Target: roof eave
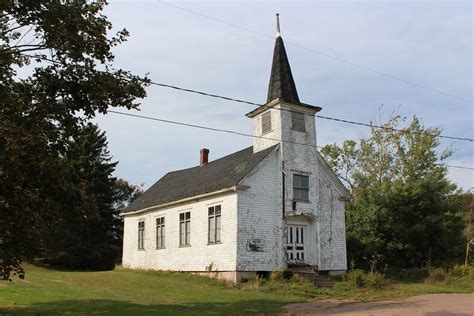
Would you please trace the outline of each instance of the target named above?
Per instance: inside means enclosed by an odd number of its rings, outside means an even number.
[[[251,111],[246,114],[247,117],[252,118],[257,115],[266,110],[274,107],[278,104],[284,104],[292,106],[301,107],[302,107],[314,113],[317,113],[323,109],[319,106],[315,106],[303,103],[293,103],[287,102],[279,98],[277,98]]]
[[[220,194],[232,192],[236,192],[248,189],[248,186],[240,185],[234,185],[234,186],[214,191],[194,196],[173,201],[137,210],[133,211],[125,212],[120,213],[120,216],[125,217],[125,216],[141,214],[147,212],[156,211],[166,207],[172,206],[177,204],[189,202],[195,200],[212,196]]]

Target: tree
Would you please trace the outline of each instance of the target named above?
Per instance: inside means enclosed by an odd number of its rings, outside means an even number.
[[[82,189],[77,187],[73,168],[65,157],[69,141],[76,138],[80,133],[82,122],[89,120],[97,113],[107,113],[108,107],[123,107],[129,109],[137,107],[136,99],[146,97],[144,87],[149,79],[133,75],[128,71],[113,68],[114,57],[111,50],[115,46],[125,41],[128,34],[126,30],[122,30],[112,37],[107,37],[112,25],[102,13],[106,1],[88,1],[84,0],[68,1],[22,0],[16,6],[12,0],[0,0],[0,278],[9,279],[12,272],[24,277],[21,261],[33,257],[47,246],[42,238],[64,218],[75,212],[74,208],[84,202],[81,198]],[[17,69],[23,69],[20,76]]]
[[[67,217],[61,217],[46,238],[47,245],[44,249],[44,255],[49,263],[69,268],[92,269],[109,269],[114,267],[117,257],[120,252],[120,247],[116,239],[117,233],[116,220],[119,215],[115,205],[122,202],[116,198],[127,198],[117,194],[117,179],[112,175],[118,162],[111,162],[111,157],[108,151],[105,133],[100,131],[97,126],[89,123],[80,130],[77,138],[69,141],[64,158],[71,167],[74,186],[78,191],[77,203],[71,206]]]
[[[462,233],[464,228],[462,207],[456,200],[449,197],[456,192],[456,186],[447,179],[447,167],[441,163],[453,153],[447,151],[437,154],[440,130],[425,128],[417,117],[414,117],[407,128],[397,131],[398,127],[405,119],[398,116],[392,116],[382,129],[372,128],[371,137],[357,142],[350,140],[344,142],[342,146],[328,145],[322,149],[322,154],[340,177],[344,180],[351,190],[353,201],[347,204],[346,221],[349,260],[357,266],[372,269],[385,265],[396,267],[418,267],[431,264],[440,264],[460,257],[464,245]]]

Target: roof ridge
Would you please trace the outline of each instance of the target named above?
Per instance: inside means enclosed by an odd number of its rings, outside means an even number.
[[[223,159],[249,149],[254,146],[250,146],[232,153],[209,162],[203,166],[201,166],[199,165],[187,168],[181,169],[176,170],[168,172],[165,176],[168,174],[180,172],[189,170],[197,168],[202,168],[208,165],[210,165]]]

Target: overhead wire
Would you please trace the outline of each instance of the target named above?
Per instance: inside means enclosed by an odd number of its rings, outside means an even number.
[[[363,126],[373,128],[382,129],[400,132],[420,134],[423,135],[429,135],[441,138],[464,141],[469,141],[473,143],[474,139],[465,137],[460,137],[444,135],[441,135],[423,132],[418,132],[408,131],[403,129],[399,129],[366,123],[343,119],[326,116],[318,115],[314,115],[315,117],[327,120],[336,121],[342,123]],[[204,96],[215,98],[246,104],[257,106],[262,106],[265,104],[259,104],[254,102],[218,95],[196,90],[162,83],[153,81],[148,81],[149,84],[160,86],[190,93],[198,94]],[[287,109],[272,107],[272,109],[283,111],[292,112],[309,115],[305,113],[298,111]]]
[[[325,147],[310,144],[275,138],[264,136],[259,136],[240,132],[226,129],[217,128],[201,125],[186,123],[173,120],[165,119],[143,115],[122,112],[113,110],[110,110],[107,112],[111,113],[131,117],[143,119],[176,125],[212,131],[217,132],[232,134],[245,137],[256,138],[275,141],[300,145],[309,147],[318,148],[320,149]],[[474,168],[462,166],[455,165],[441,164],[436,164],[439,165],[454,168],[464,169],[469,170],[474,170]]]
[[[394,75],[377,70],[371,67],[366,66],[332,55],[323,52],[315,49],[306,47],[296,42],[285,40],[286,43],[305,50],[337,61],[367,71],[372,72],[385,77],[411,85],[415,86],[419,88],[456,99],[463,102],[474,103],[474,101],[470,100],[436,89],[411,81],[402,78]],[[166,1],[158,1],[160,4],[193,14],[205,18],[236,28],[267,38],[274,39],[274,36],[259,32],[255,30],[245,27],[214,17],[189,9],[172,4]]]

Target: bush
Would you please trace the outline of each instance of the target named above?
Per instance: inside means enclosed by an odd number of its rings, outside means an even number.
[[[455,277],[461,277],[469,275],[470,270],[469,268],[465,268],[464,265],[455,265],[449,272],[449,274]]]
[[[385,279],[383,275],[379,273],[375,272],[371,272],[366,275],[365,280],[365,287],[368,288],[372,288],[376,289],[385,287],[389,283],[387,279]]]
[[[275,271],[271,272],[270,279],[273,281],[281,281],[287,279],[286,274],[286,272],[282,270],[278,271]]]
[[[363,270],[359,269],[355,269],[355,270],[348,273],[347,276],[347,280],[350,286],[358,288],[364,287],[365,285],[365,278],[366,274]]]
[[[366,272],[360,269],[355,269],[357,270],[352,271],[347,274],[347,280],[350,286],[357,288],[381,288],[385,286],[389,283],[382,274],[375,272],[366,273]]]
[[[435,268],[430,271],[429,275],[426,279],[425,282],[431,284],[435,284],[444,281],[446,277],[446,273],[444,269],[440,268]]]

